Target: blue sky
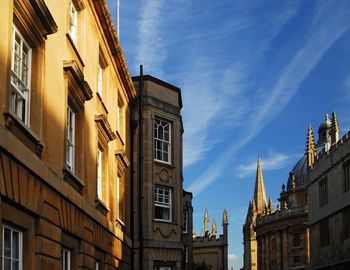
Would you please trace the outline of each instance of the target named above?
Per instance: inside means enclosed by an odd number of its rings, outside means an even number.
[[[185,188],[194,193],[194,226],[198,235],[203,225],[204,208],[208,208],[210,219],[221,221],[224,207],[228,210],[230,226],[229,251],[229,265],[239,270],[243,263],[242,227],[249,201],[253,194],[257,155],[261,156],[266,191],[276,205],[282,183],[286,183],[289,172],[304,152],[308,125],[312,124],[315,134],[326,112],[337,112],[342,135],[350,129],[350,1],[320,1],[302,0],[298,1],[234,0],[209,1],[205,0],[142,0],[126,1],[120,0],[120,39],[131,75],[138,75],[139,65],[143,64],[145,74],[149,74],[182,88],[184,129],[184,164]],[[115,0],[108,0],[112,15],[116,9]]]

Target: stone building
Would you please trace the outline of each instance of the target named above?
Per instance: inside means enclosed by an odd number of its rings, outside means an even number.
[[[218,231],[216,219],[213,219],[211,231],[209,231],[209,216],[207,208],[204,215],[204,229],[202,229],[200,236],[193,235],[193,263],[201,264],[203,262],[207,265],[212,267],[212,270],[228,270],[228,216],[226,210],[224,210],[222,222],[223,234],[218,235]]]
[[[135,222],[134,233],[135,269],[168,270],[183,269],[184,265],[185,249],[183,238],[184,207],[191,199],[188,194],[184,196],[183,186],[182,141],[183,129],[181,113],[182,104],[181,93],[179,88],[149,75],[133,77],[135,88],[139,90],[139,101],[138,108],[134,120],[138,123],[134,135],[134,169],[135,173],[134,182],[134,195]],[[192,211],[188,204],[189,216]]]
[[[105,0],[7,0],[1,1],[0,22],[0,106],[1,110],[0,123],[0,204],[2,269],[49,269],[53,270],[82,269],[131,269],[130,192],[130,104],[136,95]]]
[[[244,269],[310,269],[310,238],[308,212],[308,205],[314,197],[308,197],[309,172],[314,163],[315,157],[321,151],[328,151],[329,147],[337,141],[338,128],[332,124],[327,114],[326,119],[321,124],[318,130],[319,138],[317,144],[315,143],[312,128],[308,128],[306,147],[306,152],[296,164],[289,174],[287,186],[282,185],[277,211],[273,209],[272,200],[267,201],[261,167],[260,160],[258,160],[255,189],[253,198],[249,205],[246,221],[243,227],[244,245]],[[332,122],[337,123],[335,113],[333,113]]]
[[[312,269],[326,269],[341,270],[350,269],[350,139],[350,133],[348,133],[340,140],[338,140],[338,134],[339,130],[335,115],[334,113],[332,120],[326,123],[330,143],[330,147],[323,149],[318,155],[314,152],[312,165],[309,175],[310,183],[308,187],[309,209],[310,238],[311,246],[311,263]]]

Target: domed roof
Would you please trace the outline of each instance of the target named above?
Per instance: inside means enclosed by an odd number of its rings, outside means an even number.
[[[321,123],[319,127],[318,132],[325,130],[327,130],[331,128],[332,124],[329,118],[328,113],[326,113],[325,120]]]
[[[307,161],[306,155],[304,155],[296,164],[293,168],[288,179],[287,190],[289,190],[289,188],[293,186],[293,180],[294,182],[296,187],[304,185],[309,182],[308,176],[308,172]]]

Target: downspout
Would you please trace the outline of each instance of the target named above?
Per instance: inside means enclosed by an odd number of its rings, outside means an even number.
[[[139,93],[139,126],[138,124],[139,130],[139,154],[138,158],[139,172],[139,236],[140,249],[139,260],[139,270],[143,270],[143,67],[144,66],[140,65],[140,70]]]
[[[135,134],[135,130],[137,126],[134,113],[136,112],[135,108],[135,104],[136,98],[134,98],[131,103],[130,110],[131,111],[130,124],[131,144],[130,149],[131,153],[130,154],[131,163],[130,180],[130,218],[131,228],[130,235],[132,243],[131,258],[131,270],[134,270],[134,255],[135,245],[134,243],[135,239],[134,235],[135,225],[134,227],[135,220],[134,216],[135,212],[134,205],[134,199],[135,194],[134,189],[134,172],[135,174],[134,167],[134,152]]]

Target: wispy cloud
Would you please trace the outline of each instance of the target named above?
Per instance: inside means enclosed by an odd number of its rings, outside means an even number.
[[[140,17],[138,21],[138,27],[139,41],[136,53],[135,61],[136,65],[143,64],[147,68],[147,72],[150,72],[156,75],[161,77],[163,73],[162,65],[167,53],[165,42],[162,35],[163,28],[162,19],[164,16],[162,9],[166,1],[164,0],[148,0],[142,10]]]
[[[270,157],[266,158],[260,158],[261,162],[262,168],[264,171],[268,171],[279,170],[287,167],[290,163],[292,161],[298,156],[301,156],[299,155],[288,155],[281,153],[273,153]],[[238,166],[237,171],[237,176],[240,178],[245,178],[248,176],[254,175],[256,172],[257,164],[257,160],[253,161],[248,164],[242,164]]]
[[[251,104],[253,108],[250,113],[250,117],[246,120],[244,125],[241,129],[241,137],[232,144],[228,146],[216,161],[193,182],[189,188],[196,196],[213,182],[217,180],[236,154],[238,150],[242,148],[260,133],[264,127],[279,115],[283,109],[287,106],[298,90],[303,82],[333,44],[339,38],[349,29],[349,25],[346,23],[347,13],[337,9],[337,17],[327,16],[328,10],[321,5],[318,15],[314,20],[318,20],[319,16],[323,16],[325,19],[319,23],[302,46],[297,50],[292,58],[283,66],[278,69],[281,71],[274,82],[260,87],[256,92],[255,104]]]
[[[238,255],[234,254],[228,254],[228,260],[237,260],[239,258]]]

